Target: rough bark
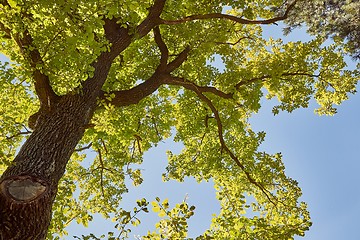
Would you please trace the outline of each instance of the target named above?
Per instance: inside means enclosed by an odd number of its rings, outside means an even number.
[[[131,44],[135,37],[140,38],[144,36],[159,23],[159,18],[166,0],[155,0],[154,4],[149,10],[149,14],[142,23],[137,26],[135,33],[130,34],[128,29],[120,26],[115,19],[105,19],[104,29],[106,37],[111,44],[110,52],[103,52],[92,65],[94,69],[94,76],[84,82],[78,94],[69,94],[61,97],[56,95],[51,88],[48,78],[39,71],[35,69],[33,76],[35,83],[36,93],[41,103],[40,111],[29,119],[34,130],[22,147],[12,163],[0,178],[0,240],[42,240],[46,237],[51,218],[51,210],[57,191],[58,182],[63,175],[68,161],[76,146],[82,137],[87,126],[97,106],[97,99],[103,94],[101,89],[106,80],[109,70],[114,59]],[[16,39],[20,50],[25,47],[32,46],[32,39],[28,31]],[[33,66],[42,61],[37,50],[33,50],[29,56],[24,52],[24,56]],[[145,87],[141,87],[127,93],[135,96],[146,97],[140,93]],[[159,85],[155,78],[146,85],[154,85],[154,92]],[[125,98],[129,100],[129,95]]]
[[[47,113],[43,113],[39,118],[34,132],[24,144],[10,167],[4,173],[1,178],[0,190],[0,239],[3,240],[17,239],[22,240],[27,239],[36,240],[45,239],[50,221],[51,217],[51,208],[56,195],[58,182],[65,172],[66,165],[74,149],[84,133],[84,127],[89,121],[96,103],[96,99],[86,99],[79,95],[70,95],[62,98],[53,112]]]

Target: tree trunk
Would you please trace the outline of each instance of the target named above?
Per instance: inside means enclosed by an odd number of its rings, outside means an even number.
[[[165,4],[165,0],[156,0],[149,10],[149,14],[135,29],[136,33],[130,33],[129,28],[123,27],[117,23],[117,19],[104,19],[104,29],[106,37],[111,44],[110,51],[102,52],[93,63],[94,75],[81,84],[80,94],[70,94],[60,97],[53,92],[48,77],[38,71],[34,72],[35,89],[40,101],[41,108],[36,121],[34,131],[23,145],[12,163],[0,178],[0,240],[41,240],[46,238],[48,228],[50,223],[52,206],[56,195],[58,183],[65,171],[67,163],[77,144],[81,139],[96,107],[97,98],[102,95],[101,89],[106,79],[113,60],[125,49],[129,46],[133,38],[141,38],[151,31],[160,21],[159,17]],[[157,76],[155,72],[152,79],[129,91],[121,91],[117,93],[119,100],[117,105],[122,106],[136,103],[144,97],[155,91],[159,84],[155,84]],[[25,48],[32,45],[32,38],[27,31],[19,45],[20,49]],[[169,64],[170,68],[169,73],[185,60],[186,54],[182,53],[174,61]],[[40,58],[40,54],[34,49],[27,58],[36,66]],[[128,95],[123,98],[123,94]],[[125,101],[124,105],[120,101]]]
[[[0,240],[38,240],[45,239],[51,218],[52,205],[56,195],[58,183],[60,179],[64,174],[66,165],[77,144],[83,136],[85,129],[85,125],[89,122],[96,104],[96,98],[89,99],[77,94],[75,95],[66,95],[60,100],[52,111],[47,113],[41,111],[35,130],[23,145],[12,164],[4,173],[0,179]]]

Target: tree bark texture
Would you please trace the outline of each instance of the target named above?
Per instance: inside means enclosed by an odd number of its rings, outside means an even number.
[[[35,129],[23,145],[12,163],[0,178],[0,240],[45,240],[50,223],[52,206],[57,192],[58,182],[63,175],[67,164],[76,146],[83,136],[87,126],[97,106],[97,100],[104,95],[101,89],[106,80],[109,70],[114,59],[124,50],[128,47],[135,38],[142,38],[161,22],[159,17],[165,4],[165,0],[155,0],[153,5],[149,10],[149,15],[135,29],[135,33],[130,33],[129,29],[118,24],[116,19],[105,19],[103,28],[107,39],[111,45],[110,51],[101,53],[92,64],[94,71],[93,77],[88,79],[77,89],[79,93],[72,93],[62,96],[56,95],[52,88],[48,77],[35,68],[33,75],[36,93],[41,103],[39,112],[28,120]],[[116,92],[116,106],[124,106],[136,103],[156,90],[160,85],[160,75],[157,71],[149,80],[130,90]],[[26,29],[22,35],[17,36],[15,40],[22,51],[31,45],[32,49],[28,55],[24,50],[25,58],[34,66],[42,62],[41,55],[33,44],[32,37]],[[177,65],[180,58],[183,62],[186,57],[177,57],[169,66]]]
[[[66,165],[74,149],[84,134],[84,126],[89,122],[96,104],[96,99],[87,99],[80,95],[67,95],[62,98],[57,105],[54,111],[40,114],[35,130],[24,144],[10,167],[5,171],[0,180],[0,240],[23,240],[27,239],[32,240],[36,240],[45,239],[50,222],[52,205],[56,195],[58,182],[65,172]]]

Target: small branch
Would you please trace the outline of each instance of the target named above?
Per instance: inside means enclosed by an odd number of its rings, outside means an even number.
[[[75,149],[74,152],[78,152],[89,149],[92,147],[92,142],[90,143],[86,146],[81,148]]]
[[[244,81],[242,81],[235,85],[235,87],[238,91],[240,87],[246,85],[257,82],[258,81],[264,81],[269,78],[271,78],[271,76],[269,75],[265,75],[263,76],[254,78]]]
[[[142,206],[141,208],[136,211],[134,209],[134,215],[129,218],[125,223],[121,223],[122,225],[121,224],[121,229],[119,229],[120,231],[117,237],[117,239],[120,239],[121,235],[125,232],[125,228],[131,221],[132,223],[133,218],[134,219],[140,220],[135,216],[138,216],[136,215],[148,207],[145,206]],[[124,239],[123,237],[122,239]]]
[[[22,132],[20,132],[12,136],[8,137],[6,135],[6,139],[9,140],[10,140],[21,135],[25,135],[30,134],[33,132],[26,130],[28,131]]]
[[[199,86],[192,82],[182,78],[178,77],[174,77],[170,75],[165,79],[165,83],[169,85],[176,85],[181,86],[187,89],[191,90],[195,92],[201,92],[199,93],[209,92],[225,99],[231,99],[233,96],[233,94],[229,93],[225,93],[221,91],[214,87],[204,86]]]
[[[213,117],[208,115],[208,113],[205,117],[204,121],[205,127],[206,128],[208,128],[209,124],[208,125],[209,119],[215,118]]]
[[[230,42],[215,42],[215,44],[220,44],[218,45],[223,44],[234,46],[236,45],[243,40],[246,39],[255,40],[251,37],[245,36],[246,37],[241,37],[235,42],[234,43]]]
[[[133,145],[131,149],[131,159],[134,159],[136,147],[136,138],[133,142]],[[131,176],[129,177],[133,180]]]
[[[30,132],[31,134],[31,132],[27,127],[25,124],[21,124],[21,126],[27,131],[25,132]]]
[[[84,129],[94,128],[96,125],[92,123],[91,123],[84,125]]]
[[[273,198],[277,201],[277,199],[267,190],[259,183],[252,178],[251,174],[247,171],[245,167],[235,155],[227,146],[225,142],[225,140],[223,136],[223,127],[219,113],[213,104],[210,99],[209,99],[204,95],[200,92],[198,91],[196,92],[198,96],[198,97],[208,105],[213,113],[217,123],[218,131],[218,136],[221,146],[221,148],[225,150],[233,160],[240,168],[245,174],[248,181],[258,187],[264,194],[269,201],[276,207],[276,203],[273,201],[272,197]]]
[[[103,172],[105,168],[104,165],[102,157],[101,150],[99,149],[97,150],[98,154],[100,163],[100,180],[101,192],[103,197],[105,196],[104,193],[103,178]]]
[[[269,19],[261,20],[250,20],[235,16],[226,14],[218,13],[200,14],[188,16],[180,19],[174,20],[169,20],[161,19],[161,24],[172,25],[180,24],[183,23],[196,20],[215,19],[224,19],[232,21],[237,23],[244,24],[273,24],[279,21],[281,21],[287,18],[290,11],[295,5],[296,1],[294,1],[294,2],[290,4],[283,15],[281,16]]]
[[[197,160],[198,156],[200,156],[202,152],[199,150],[196,150],[198,151],[194,154],[193,154],[192,158],[192,162],[195,162]],[[200,148],[202,145],[207,133],[205,132],[207,131],[205,131],[200,139],[198,146],[198,149],[200,149]],[[206,127],[207,129],[207,126]]]
[[[156,133],[160,141],[162,138],[162,137],[158,130],[158,128],[154,117],[150,117],[154,126]]]
[[[160,30],[158,26],[157,26],[153,29],[154,35],[154,37],[155,41],[158,46],[161,53],[160,64],[160,66],[158,67],[164,68],[166,67],[169,55],[169,52],[167,47],[161,36]]]
[[[41,58],[44,59],[45,55],[47,54],[48,50],[51,45],[55,40],[64,30],[62,29],[60,29],[53,37],[49,42],[44,49],[44,50],[42,54]]]
[[[102,140],[104,139],[100,139],[100,140],[102,144],[106,154],[108,154],[108,151],[104,141]]]
[[[228,193],[228,189],[224,187],[223,189],[224,195],[225,195],[233,210],[233,212],[234,210],[236,214],[239,219],[241,218],[241,215],[237,209],[236,204],[234,204],[234,203],[231,199]]]
[[[139,143],[143,140],[142,139],[139,135],[134,135],[138,148],[140,154],[142,154],[141,143]]]
[[[272,76],[270,75],[265,75],[258,77],[254,78],[244,81],[240,82],[234,86],[238,91],[240,87],[246,85],[259,81],[264,81],[267,79],[272,78]],[[301,72],[293,72],[291,73],[284,73],[280,75],[281,77],[292,76],[302,76],[315,77],[319,77],[320,75],[313,74]]]

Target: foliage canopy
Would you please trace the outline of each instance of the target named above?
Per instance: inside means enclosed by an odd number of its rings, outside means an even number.
[[[344,25],[340,22],[329,23],[328,34],[320,33],[310,22],[315,19],[299,14],[303,1],[263,0],[250,1],[190,0],[183,1],[167,0],[142,1],[74,0],[37,1],[3,0],[0,5],[1,52],[11,59],[11,63],[3,62],[0,67],[0,171],[4,170],[10,163],[26,135],[31,133],[27,121],[40,107],[42,99],[34,72],[45,76],[55,95],[80,94],[87,79],[93,78],[97,68],[102,66],[101,53],[114,51],[116,43],[113,31],[122,31],[128,38],[129,43],[112,62],[90,125],[78,146],[78,150],[93,149],[98,155],[92,160],[86,158],[86,152],[74,151],[60,184],[54,206],[52,223],[48,238],[52,239],[65,233],[64,229],[72,220],[87,225],[94,213],[100,213],[105,217],[115,216],[118,230],[108,236],[127,237],[127,224],[139,225],[136,213],[149,211],[147,199],[140,199],[132,212],[121,209],[122,194],[128,191],[125,180],[130,178],[135,186],[141,184],[141,171],[133,166],[142,162],[143,152],[172,136],[185,145],[180,155],[169,153],[169,163],[163,179],[182,181],[189,175],[200,181],[213,179],[222,211],[213,218],[210,228],[198,239],[290,239],[296,235],[302,235],[312,225],[305,203],[299,201],[301,191],[296,181],[286,176],[280,153],[270,154],[257,150],[266,137],[264,132],[254,132],[248,122],[249,118],[261,108],[260,100],[264,97],[268,99],[277,98],[279,104],[272,109],[274,114],[308,106],[310,100],[315,99],[319,105],[316,113],[331,115],[336,113],[336,106],[348,98],[349,93],[355,93],[359,72],[346,69],[344,44],[350,44],[349,53],[358,54],[358,44],[340,30],[340,38],[331,44],[324,44],[327,37]],[[171,208],[166,200],[155,199],[151,208],[163,218],[155,230],[143,239],[182,238],[187,236],[187,220],[197,211],[185,202]],[[262,34],[264,25],[277,23],[285,19],[292,27],[303,21],[309,25],[314,38],[307,42],[284,42],[277,36],[266,38]],[[160,9],[159,16],[155,18],[153,12]],[[84,239],[97,239],[91,234]],[[344,5],[356,3],[344,1]]]

